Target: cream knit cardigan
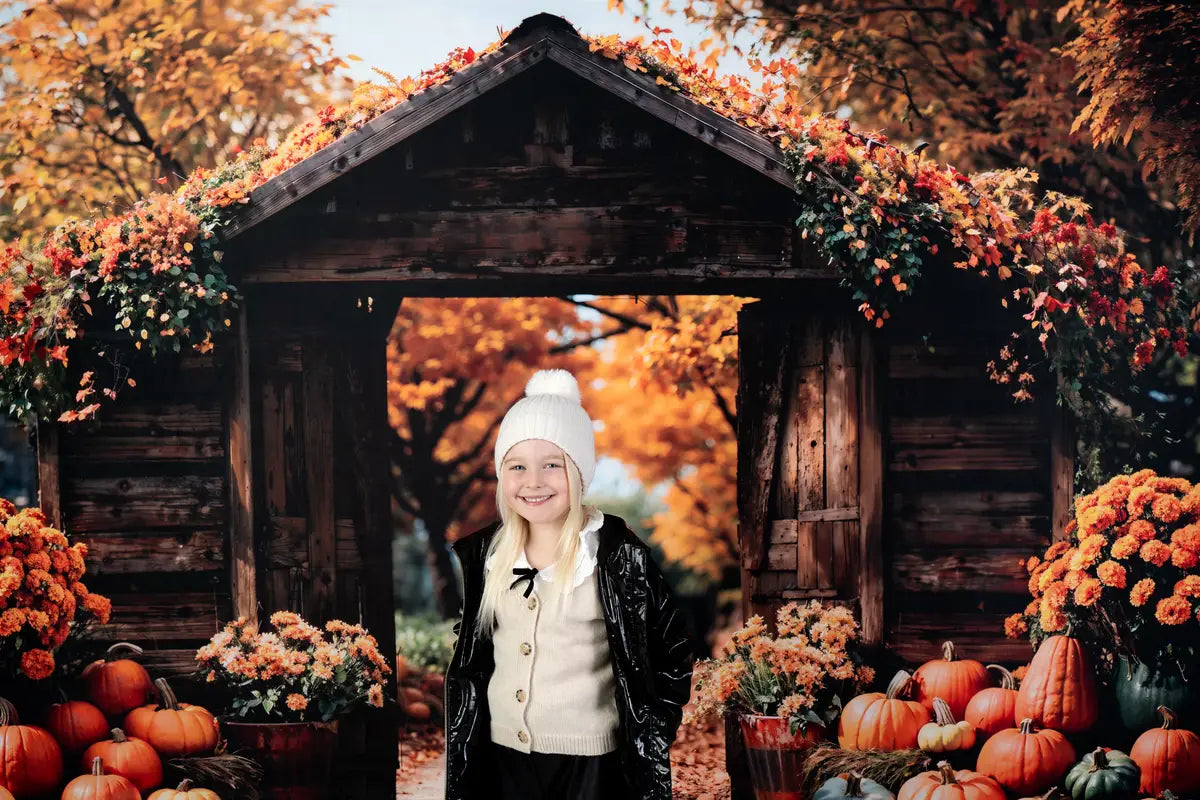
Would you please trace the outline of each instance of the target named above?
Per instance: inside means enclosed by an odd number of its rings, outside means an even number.
[[[524,597],[526,581],[507,591],[497,610],[497,627],[493,636],[495,668],[488,686],[492,741],[519,751],[594,756],[617,749],[618,720],[615,696],[615,681],[595,572],[599,530],[604,516],[593,507],[584,527],[571,583],[575,587],[560,611],[556,602],[542,605],[545,583],[554,573],[557,563],[537,572],[529,599]],[[513,568],[527,568],[531,566],[522,552]],[[484,569],[491,569],[490,559]]]

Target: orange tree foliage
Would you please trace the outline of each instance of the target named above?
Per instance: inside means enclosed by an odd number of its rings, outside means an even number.
[[[603,425],[597,436],[598,454],[614,457],[627,465],[638,479],[651,486],[670,481],[664,499],[666,510],[652,517],[653,537],[667,558],[714,581],[720,578],[723,567],[737,563],[736,452],[737,335],[736,315],[743,302],[736,298],[709,296],[653,297],[643,298],[603,298],[587,304],[610,319],[628,326],[629,331],[611,339],[594,363],[591,375],[598,380],[590,411]]]
[[[1077,65],[1079,86],[1089,94],[1088,103],[1073,122],[1073,131],[1086,125],[1095,145],[1128,144],[1134,136],[1140,137],[1138,153],[1143,163],[1143,172],[1174,188],[1179,206],[1188,211],[1186,223],[1192,230],[1200,228],[1200,87],[1194,68],[1200,60],[1200,30],[1192,4],[1117,0],[1070,0],[1059,13],[1073,15],[1081,30],[1063,50]]]
[[[237,0],[185,3],[151,0],[113,2],[44,0],[0,0],[0,94],[0,176],[4,217],[0,219],[0,237],[25,236],[28,241],[72,215],[83,215],[111,205],[130,206],[159,184],[175,185],[197,166],[212,166],[258,137],[277,138],[335,88],[350,88],[333,74],[342,61],[331,54],[329,35],[318,30],[328,8],[290,0]]]
[[[572,303],[554,298],[458,298],[454,299],[408,299],[401,305],[388,345],[388,386],[389,416],[394,433],[391,445],[392,461],[396,466],[392,492],[399,510],[409,521],[420,518],[430,538],[430,556],[439,608],[446,614],[456,614],[460,601],[445,542],[483,526],[496,517],[493,449],[496,432],[506,410],[523,395],[526,382],[536,368],[563,367],[580,373],[585,406],[592,398],[582,374],[591,356],[587,347],[572,346],[589,338]]]

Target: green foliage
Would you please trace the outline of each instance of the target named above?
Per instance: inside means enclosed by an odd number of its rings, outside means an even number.
[[[398,654],[403,655],[411,667],[427,671],[445,673],[453,654],[456,638],[453,628],[455,620],[442,620],[426,615],[407,615],[396,611],[395,618],[397,648]]]

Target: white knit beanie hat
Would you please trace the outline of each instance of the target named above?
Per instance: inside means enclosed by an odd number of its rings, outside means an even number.
[[[557,445],[570,457],[580,471],[582,479],[581,495],[585,492],[593,477],[595,468],[594,431],[592,421],[581,405],[581,397],[577,381],[570,372],[560,369],[536,371],[526,385],[525,396],[512,406],[501,422],[495,447],[495,467],[499,475],[504,458],[512,447],[525,440],[542,439]]]

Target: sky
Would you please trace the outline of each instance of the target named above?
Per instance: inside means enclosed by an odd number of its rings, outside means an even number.
[[[583,33],[595,35],[619,34],[624,38],[648,33],[644,26],[633,21],[633,13],[641,8],[640,0],[627,0],[626,14],[608,11],[608,0],[398,0],[328,0],[333,4],[324,28],[333,34],[335,52],[343,58],[352,53],[363,60],[350,62],[349,75],[357,81],[380,79],[370,68],[375,66],[400,78],[413,75],[440,62],[456,46],[470,46],[480,49],[500,37],[497,29],[511,30],[527,17],[543,12],[561,15]],[[624,464],[601,455],[590,492],[592,496],[635,493],[641,486]],[[707,36],[702,26],[687,26],[680,17],[667,18],[658,13],[651,22],[672,29],[672,36],[691,47]],[[747,69],[730,58],[721,67],[749,73]],[[653,9],[661,4],[654,0]]]
[[[354,54],[362,58],[363,62],[351,62],[350,75],[357,80],[379,80],[370,67],[376,66],[400,78],[413,75],[440,62],[456,46],[470,46],[480,49],[499,38],[498,29],[511,30],[528,17],[544,11],[564,17],[583,33],[595,35],[619,34],[624,38],[648,33],[643,25],[634,23],[633,14],[641,10],[641,0],[628,0],[625,14],[609,11],[607,0],[385,0],[328,0],[332,6],[325,28],[333,34],[335,51],[340,55]],[[665,17],[658,9],[660,0],[652,0],[652,23],[672,29],[672,35],[687,45],[694,45],[707,36],[702,26],[685,24],[681,17]],[[732,57],[721,67],[744,72],[745,67],[734,62]]]

